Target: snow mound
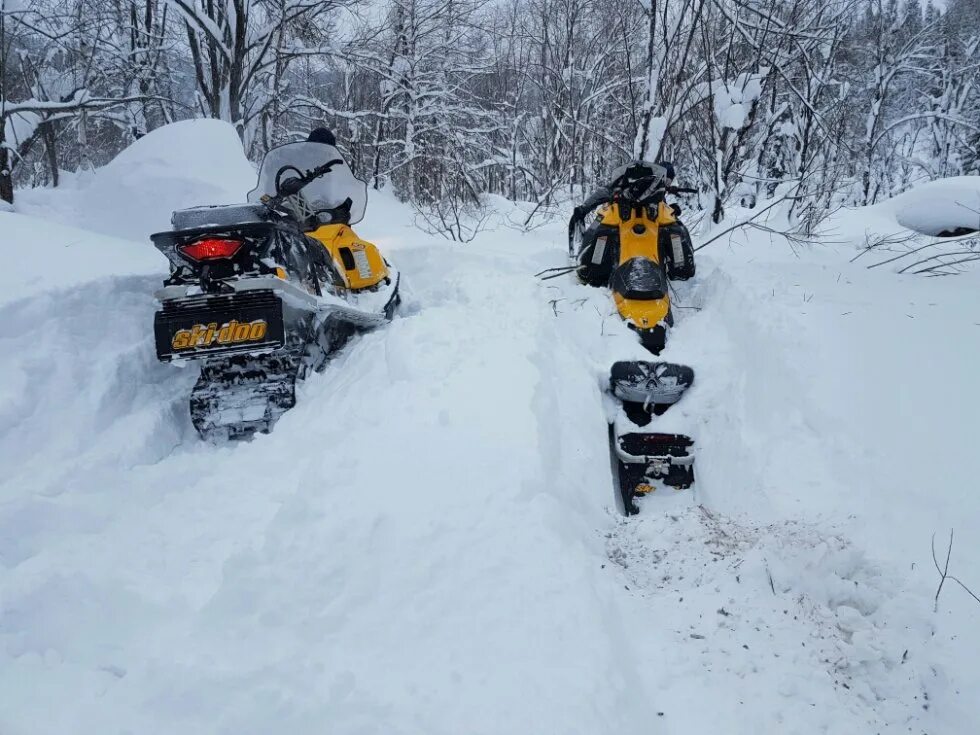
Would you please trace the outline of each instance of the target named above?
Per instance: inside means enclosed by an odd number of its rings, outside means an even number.
[[[936,236],[962,234],[966,231],[980,230],[980,176],[959,176],[927,182],[897,196],[868,208],[870,212],[894,219],[900,226],[924,235]]]
[[[65,186],[59,189],[40,189],[18,193],[18,209],[24,213],[57,219],[101,233],[144,242],[153,232],[169,229],[173,210],[194,206],[243,202],[256,179],[255,169],[246,157],[240,140],[233,126],[217,120],[199,119],[178,122],[156,129],[127,148],[102,169],[66,177]]]
[[[94,229],[125,237],[143,239],[154,231],[169,229],[171,214],[176,209],[205,204],[227,204],[244,201],[246,192],[254,184],[255,170],[245,156],[240,139],[232,125],[216,120],[190,120],[167,125],[152,132],[129,147],[96,174],[91,185],[82,190],[81,203],[88,216],[85,221]]]
[[[143,244],[97,234],[86,230],[41,220],[37,217],[8,212],[0,212],[0,232],[15,257],[8,257],[0,274],[0,306],[44,292],[64,289],[111,275],[120,276],[157,274],[160,281],[167,270],[167,261],[149,242]]]
[[[299,402],[267,437],[215,449],[196,440],[184,406],[194,372],[154,364],[150,279],[115,279],[50,300],[43,296],[0,309],[0,337],[13,348],[0,357],[0,371],[13,391],[0,406],[0,458],[7,467],[0,481],[0,689],[0,731],[9,732],[268,733],[391,733],[397,735],[645,732],[657,709],[650,697],[629,695],[639,676],[617,605],[619,569],[604,563],[603,539],[593,530],[609,523],[604,508],[612,498],[601,397],[589,373],[558,338],[552,311],[532,275],[537,264],[502,248],[481,253],[439,244],[400,251],[397,262],[414,288],[405,317],[352,343],[330,366],[301,385]],[[66,691],[64,709],[41,705],[51,691]]]

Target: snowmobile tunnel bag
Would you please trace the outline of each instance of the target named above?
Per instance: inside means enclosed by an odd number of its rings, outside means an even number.
[[[155,314],[154,326],[157,355],[160,360],[167,361],[175,359],[194,358],[205,355],[266,352],[282,348],[285,342],[282,301],[272,290],[257,290],[225,295],[204,295],[165,302],[162,309]]]

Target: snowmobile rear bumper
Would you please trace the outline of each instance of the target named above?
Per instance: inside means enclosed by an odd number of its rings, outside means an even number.
[[[688,436],[674,434],[644,433],[630,433],[617,436],[612,430],[613,446],[616,459],[616,474],[625,514],[630,515],[640,512],[635,500],[638,496],[656,492],[656,481],[680,491],[690,487],[694,484],[694,457],[688,453],[693,442]]]
[[[648,475],[652,478],[667,478],[679,475],[671,469],[676,467],[686,474],[693,474],[694,457],[689,451],[694,442],[690,437],[678,434],[631,432],[616,436],[614,450],[618,460],[625,464],[637,464],[646,466]]]
[[[154,326],[157,356],[162,361],[240,354],[261,354],[281,349],[285,343],[285,335],[282,300],[270,290],[259,290],[225,295],[200,295],[165,301],[160,311],[155,313]]]

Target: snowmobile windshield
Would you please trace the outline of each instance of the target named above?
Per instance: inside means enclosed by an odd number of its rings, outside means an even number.
[[[260,169],[257,186],[248,195],[248,202],[260,202],[263,196],[275,197],[277,174],[281,182],[300,175],[294,168],[303,174],[334,159],[343,159],[343,155],[333,146],[314,142],[298,142],[280,146],[269,151],[264,158]],[[367,201],[367,184],[356,177],[346,163],[336,165],[327,173],[304,186],[299,194],[314,212],[320,213],[335,209],[344,204],[347,199],[351,200],[349,224],[355,224],[363,218]],[[284,167],[290,167],[279,175]]]
[[[663,271],[660,265],[647,258],[636,257],[630,259],[616,269],[611,280],[612,289],[627,299],[644,300],[651,300],[666,298],[666,283]]]

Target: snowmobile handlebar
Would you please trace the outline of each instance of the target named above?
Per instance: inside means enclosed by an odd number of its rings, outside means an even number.
[[[265,203],[271,209],[281,204],[283,200],[298,193],[307,185],[316,179],[329,173],[335,165],[343,165],[343,160],[338,158],[331,160],[320,166],[304,172],[292,165],[284,166],[277,171],[275,179],[276,194],[268,199]],[[282,180],[283,174],[294,171],[298,175]]]
[[[661,200],[664,194],[698,194],[698,189],[666,185],[663,178],[655,176],[651,176],[634,179],[629,179],[624,176],[611,185],[611,190],[625,192],[631,195],[631,198],[637,198],[653,184],[656,188],[651,195],[638,200],[644,202]]]
[[[607,188],[603,188],[592,194],[584,204],[575,208],[568,227],[569,253],[574,253],[576,240],[584,230],[587,214],[602,205],[624,200],[621,195],[626,194],[625,201],[643,206],[663,201],[667,194],[698,194],[698,189],[665,185],[656,187],[650,196],[641,198],[632,192],[647,190],[651,184],[660,183],[664,181],[661,177],[652,176],[629,180],[624,176],[617,179]]]

